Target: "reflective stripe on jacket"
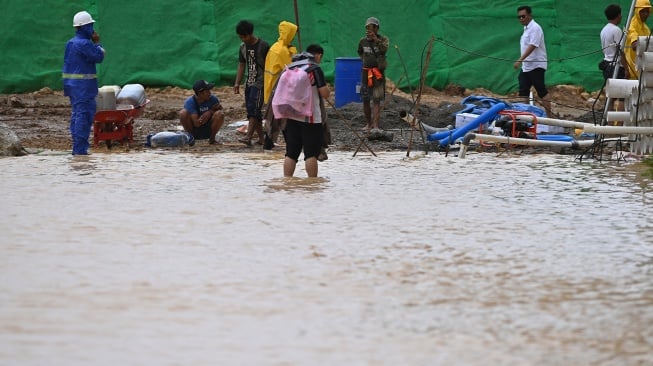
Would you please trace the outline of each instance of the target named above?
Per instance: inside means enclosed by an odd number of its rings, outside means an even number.
[[[95,44],[90,40],[93,33],[93,22],[78,28],[74,37],[66,44],[62,74],[64,90],[64,95],[83,99],[94,98],[98,93],[98,86],[96,64],[102,62],[104,58],[104,49],[99,45]]]
[[[62,76],[63,79],[96,79],[98,75],[94,74],[73,74],[63,73]]]

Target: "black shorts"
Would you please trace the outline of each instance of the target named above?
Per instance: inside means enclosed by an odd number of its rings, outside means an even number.
[[[262,89],[255,86],[248,86],[245,90],[245,101],[247,113],[247,118],[253,117],[259,120],[262,120],[262,116],[263,96]]]
[[[304,160],[313,157],[317,158],[321,150],[323,142],[323,128],[321,123],[313,123],[301,122],[294,120],[288,119],[283,133],[286,143],[286,156],[296,161],[297,161],[303,149],[304,155]]]
[[[615,67],[614,63],[605,62],[604,68],[601,69],[603,74],[605,80],[606,79],[613,78],[614,68]],[[617,74],[616,78],[619,79],[625,79],[625,69],[621,66],[619,66],[618,74]]]
[[[198,127],[193,127],[193,137],[197,140],[205,139],[209,139],[211,136],[211,125],[212,121],[210,119],[209,121]]]

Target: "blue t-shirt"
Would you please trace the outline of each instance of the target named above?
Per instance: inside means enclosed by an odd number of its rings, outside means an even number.
[[[197,114],[198,116],[210,109],[215,105],[220,103],[218,98],[212,94],[208,100],[200,104],[197,103],[194,96],[189,97],[184,104],[184,108],[191,114]],[[199,106],[199,111],[198,109]]]

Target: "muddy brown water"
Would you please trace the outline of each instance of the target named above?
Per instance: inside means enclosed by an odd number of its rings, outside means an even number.
[[[334,152],[320,167],[320,178],[307,180],[301,167],[294,179],[282,178],[282,153],[202,154],[185,151],[159,150],[128,154],[120,153],[73,157],[64,152],[0,159],[0,232],[0,364],[9,365],[179,365],[245,364],[250,365],[489,365],[630,365],[650,363],[653,346],[653,195],[649,181],[637,181],[629,170],[621,166],[574,161],[573,157],[552,154],[502,155],[469,153],[466,159],[429,154],[380,153],[378,159],[365,152],[353,159],[350,152]]]

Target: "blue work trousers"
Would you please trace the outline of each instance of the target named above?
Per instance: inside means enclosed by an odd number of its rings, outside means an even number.
[[[80,97],[70,96],[70,100],[72,108],[72,113],[70,127],[70,131],[72,139],[72,155],[88,155],[90,131],[93,124],[96,111],[96,102],[95,97]]]

